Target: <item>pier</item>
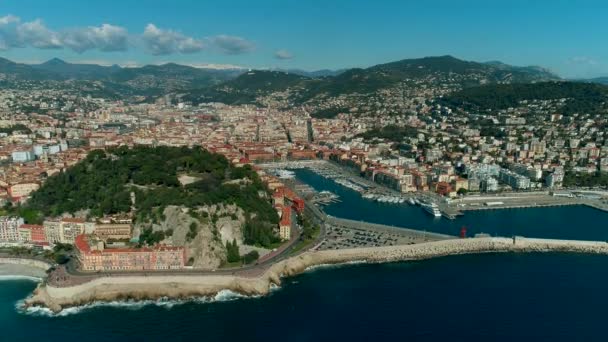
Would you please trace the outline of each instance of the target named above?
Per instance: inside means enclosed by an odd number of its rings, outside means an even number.
[[[417,229],[406,228],[384,225],[362,221],[358,221],[332,217],[333,216],[327,216],[326,223],[334,226],[358,230],[365,231],[370,231],[409,236],[417,240],[432,241],[457,238],[455,236],[424,231]]]

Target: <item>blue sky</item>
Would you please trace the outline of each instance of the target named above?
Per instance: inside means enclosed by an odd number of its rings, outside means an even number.
[[[608,1],[530,0],[526,1],[430,0],[423,1],[291,0],[224,0],[220,1],[168,0],[0,0],[0,56],[18,61],[35,62],[57,57],[70,61],[112,63],[127,65],[172,62],[196,65],[225,64],[256,68],[275,67],[309,69],[361,67],[407,58],[450,54],[463,59],[479,61],[499,60],[513,65],[538,65],[546,67],[566,77],[608,76]]]

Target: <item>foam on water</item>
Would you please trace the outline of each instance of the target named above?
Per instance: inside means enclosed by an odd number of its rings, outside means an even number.
[[[337,268],[345,266],[359,264],[364,264],[368,262],[365,260],[354,260],[349,262],[330,264],[321,264],[307,267],[304,271],[305,272],[310,272],[322,269],[326,269]]]
[[[7,281],[24,280],[28,280],[34,282],[38,282],[42,281],[42,278],[32,276],[18,275],[0,275],[0,281]]]
[[[45,307],[34,306],[25,308],[25,300],[18,301],[15,306],[17,311],[22,314],[35,316],[62,317],[81,313],[95,308],[106,307],[117,308],[131,310],[138,310],[151,305],[164,308],[169,309],[177,305],[181,305],[191,303],[203,304],[219,302],[227,302],[242,299],[251,299],[261,297],[259,296],[247,296],[228,290],[221,290],[216,295],[208,297],[195,297],[187,299],[172,300],[166,297],[160,298],[156,300],[139,300],[112,301],[106,302],[100,301],[80,306],[66,308],[56,313]]]

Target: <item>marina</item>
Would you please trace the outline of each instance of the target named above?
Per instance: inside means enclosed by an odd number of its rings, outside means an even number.
[[[583,205],[578,205],[501,209],[490,207],[495,210],[466,210],[466,215],[455,215],[449,220],[432,216],[415,203],[429,202],[434,199],[428,196],[410,197],[402,204],[387,203],[365,198],[357,192],[342,186],[329,179],[323,177],[309,169],[305,168],[295,171],[297,181],[313,188],[318,191],[327,190],[339,196],[341,201],[324,206],[323,211],[334,217],[358,221],[363,221],[398,227],[404,227],[455,236],[459,235],[462,227],[466,227],[468,236],[479,234],[487,234],[491,236],[507,236],[520,235],[530,237],[580,240],[608,241],[608,229],[604,224],[581,226],[579,221],[583,219],[588,222],[605,222],[608,217],[608,213]],[[485,201],[500,201],[494,197],[478,199],[479,204]],[[507,200],[500,200],[507,204],[512,203]],[[450,214],[442,211],[443,217]]]

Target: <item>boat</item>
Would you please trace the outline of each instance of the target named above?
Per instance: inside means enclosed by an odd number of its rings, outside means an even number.
[[[435,203],[421,203],[421,207],[427,212],[435,217],[441,217],[442,215],[438,207]]]
[[[291,179],[295,178],[295,174],[293,171],[282,169],[278,169],[271,171],[274,174],[279,178],[282,179]]]
[[[405,202],[405,199],[404,198],[400,198],[398,202],[401,204]]]
[[[409,204],[414,205],[416,204],[413,198],[410,197],[408,200]]]

